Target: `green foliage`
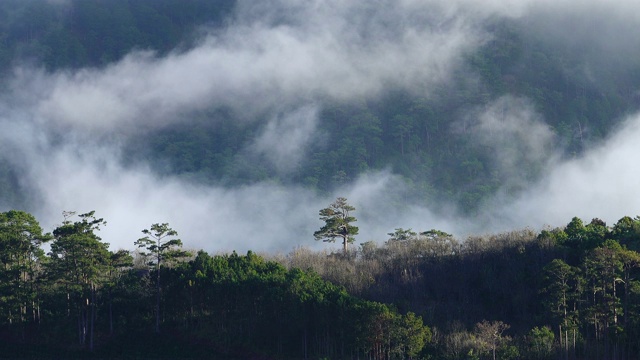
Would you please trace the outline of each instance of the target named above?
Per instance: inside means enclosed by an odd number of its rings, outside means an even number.
[[[405,241],[413,239],[417,236],[417,233],[412,231],[411,229],[396,228],[394,232],[392,233],[387,233],[390,237],[388,241]]]
[[[611,232],[612,238],[616,240],[621,244],[625,245],[629,248],[636,251],[640,250],[640,216],[636,216],[633,220],[630,216],[625,216],[618,221],[614,226]]]
[[[180,312],[193,323],[193,336],[200,337],[206,334],[208,340],[231,351],[254,351],[280,357],[345,357],[349,355],[372,353],[378,349],[395,353],[394,358],[405,358],[419,353],[430,338],[430,331],[415,314],[400,315],[385,305],[361,300],[349,295],[343,288],[322,280],[317,274],[294,268],[287,271],[282,265],[267,261],[251,252],[242,257],[236,253],[212,257],[201,250],[188,267],[178,271],[186,275],[181,282],[187,281],[191,307],[195,312],[177,303],[172,307],[176,322],[180,319]],[[168,299],[185,291],[175,282],[167,291]]]
[[[543,268],[544,274],[544,281],[545,287],[541,290],[545,297],[545,305],[548,310],[550,315],[550,319],[554,321],[554,325],[561,325],[565,328],[571,327],[575,327],[575,312],[577,301],[579,301],[581,284],[579,278],[579,270],[570,266],[560,259],[554,259]]]
[[[547,325],[540,328],[536,326],[528,334],[526,338],[527,342],[527,354],[529,359],[536,359],[540,360],[551,359],[554,357],[554,340],[555,336],[552,330]]]
[[[416,357],[432,339],[432,333],[430,329],[424,325],[422,319],[411,312],[408,312],[407,314],[399,318],[398,332],[396,342],[400,348],[398,351],[400,357],[408,356],[410,358]]]
[[[61,226],[57,227],[53,232],[55,240],[51,243],[51,256],[50,270],[64,286],[81,296],[89,286],[93,286],[95,282],[99,280],[101,273],[109,258],[108,244],[103,242],[95,233],[101,226],[107,224],[101,219],[95,218],[94,211],[80,215],[81,221],[71,222],[66,219]]]
[[[67,219],[76,213],[66,211],[64,223],[53,231],[54,239],[51,245],[50,261],[48,265],[49,276],[56,285],[55,291],[59,294],[68,298],[67,313],[76,312],[78,321],[77,326],[79,344],[93,349],[94,322],[96,311],[96,293],[104,281],[104,274],[108,266],[110,256],[107,243],[102,242],[100,238],[94,233],[107,223],[102,219],[94,217],[94,211],[79,215],[80,221],[72,222]]]
[[[16,322],[20,323],[29,321],[30,317],[26,314],[34,309],[39,301],[37,284],[43,277],[42,265],[46,262],[44,258],[44,252],[41,248],[42,244],[52,239],[50,234],[43,234],[43,230],[33,215],[22,211],[11,210],[0,214],[0,313],[9,315],[3,318],[10,323]]]
[[[141,252],[141,256],[150,257],[150,261],[149,265],[158,269],[165,263],[185,257],[189,255],[188,253],[179,249],[183,245],[180,239],[171,238],[178,235],[177,231],[171,229],[167,223],[161,224],[157,223],[151,225],[150,229],[141,230],[146,236],[135,241],[134,245],[147,250],[147,252]]]
[[[155,268],[156,282],[156,307],[155,311],[156,315],[155,331],[159,334],[161,320],[162,286],[161,281],[162,267],[173,261],[182,259],[190,255],[188,252],[180,250],[182,246],[182,240],[173,238],[179,234],[176,231],[169,227],[168,223],[157,223],[151,225],[150,229],[141,230],[143,234],[148,235],[133,242],[140,248],[145,248],[148,252],[141,252],[141,256],[146,257],[150,257],[149,266]]]
[[[356,210],[354,206],[349,205],[346,198],[340,197],[328,207],[319,211],[320,219],[326,223],[320,230],[313,233],[316,240],[321,240],[327,242],[334,242],[337,237],[342,238],[343,249],[346,254],[348,250],[348,244],[354,242],[359,230],[357,227],[350,224],[358,220],[349,214]]]

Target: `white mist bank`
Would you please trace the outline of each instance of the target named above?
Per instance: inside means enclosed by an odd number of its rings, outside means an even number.
[[[175,177],[159,176],[146,166],[125,166],[120,162],[122,145],[204,109],[220,107],[232,109],[241,119],[263,122],[262,131],[245,150],[266,160],[281,174],[286,174],[305,160],[306,150],[322,138],[317,129],[323,100],[354,101],[377,97],[390,85],[427,98],[439,85],[446,84],[464,56],[476,50],[491,38],[482,26],[489,20],[502,17],[524,22],[537,35],[566,47],[581,46],[585,39],[570,27],[593,20],[602,30],[589,39],[594,52],[586,54],[585,64],[608,64],[611,58],[622,58],[608,68],[595,73],[590,66],[574,70],[574,74],[586,75],[594,88],[607,70],[622,69],[640,56],[634,33],[623,31],[640,26],[640,3],[633,1],[547,1],[413,0],[370,2],[364,0],[296,2],[277,0],[257,2],[241,0],[228,27],[207,32],[195,48],[162,57],[140,50],[109,66],[51,73],[29,67],[18,67],[0,97],[0,156],[19,170],[21,183],[34,201],[34,213],[48,231],[62,221],[62,211],[95,212],[109,223],[100,234],[113,248],[133,249],[133,242],[153,223],[168,222],[179,233],[187,248],[211,251],[288,251],[297,246],[326,247],[314,241],[312,234],[322,225],[317,212],[342,195],[355,207],[360,231],[357,242],[387,240],[387,233],[400,226],[420,231],[438,228],[462,238],[468,234],[510,230],[524,227],[563,226],[574,216],[605,219],[610,225],[623,216],[640,214],[640,198],[637,194],[638,169],[635,158],[640,146],[640,115],[631,116],[615,134],[578,158],[563,161],[551,150],[555,137],[527,99],[505,96],[468,115],[466,119],[480,146],[488,148],[507,185],[525,188],[515,199],[499,195],[487,201],[487,210],[474,218],[459,216],[452,206],[425,204],[395,207],[390,199],[404,191],[402,180],[388,171],[366,173],[332,194],[321,196],[303,188],[264,183],[229,188],[194,184]],[[539,181],[531,183],[522,166],[540,166],[547,170]]]
[[[539,230],[546,226],[564,226],[574,215],[588,221],[597,216],[612,225],[624,215],[635,216],[640,214],[640,199],[637,195],[637,181],[640,171],[635,165],[634,154],[640,153],[640,115],[628,119],[623,128],[605,142],[579,158],[556,163],[539,182],[531,186],[514,201],[499,197],[489,200],[489,210],[474,218],[457,217],[451,209],[434,208],[427,205],[393,208],[391,200],[403,192],[402,180],[389,172],[367,173],[330,196],[321,197],[306,189],[265,183],[235,188],[207,187],[182,182],[174,178],[157,178],[146,168],[127,169],[113,161],[109,149],[86,156],[73,149],[61,150],[35,166],[31,178],[36,180],[36,189],[43,194],[43,206],[36,214],[48,227],[60,222],[62,210],[95,211],[109,223],[101,232],[104,240],[112,244],[112,248],[132,248],[142,229],[156,222],[169,222],[180,234],[187,247],[214,251],[249,250],[273,252],[286,252],[298,246],[321,248],[328,245],[315,242],[312,235],[322,224],[317,212],[341,195],[357,208],[355,214],[360,231],[357,244],[370,240],[381,242],[388,238],[386,234],[399,227],[422,231],[434,228],[450,232],[462,239],[472,233],[481,234],[519,229],[528,227]]]

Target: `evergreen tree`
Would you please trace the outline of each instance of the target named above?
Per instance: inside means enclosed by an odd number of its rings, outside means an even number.
[[[320,219],[326,223],[320,230],[313,233],[316,240],[321,240],[327,242],[334,242],[336,238],[342,238],[343,249],[346,254],[348,250],[348,244],[355,241],[354,236],[358,234],[359,228],[350,224],[358,220],[349,214],[357,209],[347,203],[347,199],[343,197],[338,197],[337,200],[324,209],[319,211]]]
[[[89,349],[93,351],[94,337],[94,326],[96,315],[97,291],[103,284],[109,260],[108,244],[104,242],[94,233],[107,223],[101,218],[99,219],[94,216],[94,210],[88,213],[79,215],[80,221],[72,222],[67,219],[75,213],[66,212],[63,224],[55,229],[53,233],[55,239],[52,244],[50,255],[51,259],[49,271],[51,277],[59,286],[67,300],[67,316],[70,317],[72,313],[76,312],[78,323],[78,342],[82,345],[88,345]]]
[[[21,323],[26,322],[30,318],[34,321],[39,321],[40,316],[39,307],[39,300],[37,290],[37,280],[42,276],[42,264],[44,260],[44,252],[40,246],[51,239],[51,234],[43,234],[43,230],[33,215],[22,211],[11,210],[0,214],[0,297],[3,317],[10,323],[16,322]]]
[[[161,267],[170,261],[186,257],[190,253],[180,250],[182,246],[182,241],[173,237],[178,235],[177,231],[170,228],[168,223],[161,224],[157,223],[152,225],[150,229],[146,229],[142,230],[143,234],[148,235],[134,242],[139,248],[143,248],[148,251],[141,254],[150,258],[149,266],[155,269],[156,279],[156,314],[155,329],[156,333],[160,333],[161,303],[161,294],[162,290],[161,281]]]

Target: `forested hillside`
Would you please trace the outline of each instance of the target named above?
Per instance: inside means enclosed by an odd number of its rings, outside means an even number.
[[[638,321],[640,254],[640,218],[624,217],[611,227],[597,218],[586,224],[576,216],[566,226],[535,232],[527,229],[486,236],[473,236],[461,241],[440,230],[417,232],[397,228],[383,245],[368,242],[345,252],[317,252],[301,247],[285,255],[227,254],[211,255],[203,251],[192,252],[181,249],[183,244],[169,224],[153,224],[135,244],[138,250],[111,251],[98,234],[107,221],[90,212],[82,215],[66,212],[63,223],[47,234],[31,214],[13,210],[0,214],[0,330],[2,358],[257,358],[292,359],[323,358],[348,359],[636,359],[640,353],[640,325]]]
[[[396,229],[382,247],[371,242],[362,244],[360,251],[348,257],[328,256],[299,249],[282,260],[290,266],[314,269],[326,279],[345,286],[348,291],[368,299],[392,303],[401,311],[411,310],[422,316],[433,332],[432,357],[440,359],[489,358],[492,340],[497,348],[497,359],[605,358],[634,359],[638,357],[638,326],[635,313],[638,302],[635,277],[640,265],[637,249],[640,232],[640,218],[623,217],[613,227],[596,218],[587,223],[576,217],[565,226],[537,232],[527,229],[482,236],[471,236],[462,242],[442,231],[432,230],[417,233],[409,229]],[[485,331],[494,331],[489,344],[483,343]]]
[[[99,229],[107,223],[92,212],[77,216],[73,213],[65,213],[65,221],[51,233],[44,233],[33,215],[20,211],[11,211],[0,214],[1,269],[0,274],[1,358],[74,358],[78,357],[115,358],[312,358],[326,356],[348,358],[363,356],[404,358],[417,356],[431,338],[431,332],[413,312],[401,314],[393,307],[361,299],[347,293],[344,288],[322,279],[315,273],[297,268],[288,269],[274,261],[268,261],[250,252],[245,257],[235,253],[212,256],[201,250],[196,254],[180,250],[182,243],[168,224],[155,224],[142,232],[147,235],[134,243],[145,251],[111,251],[98,235]],[[48,242],[52,251],[45,255],[42,245]]]
[[[499,190],[511,194],[517,194],[546,171],[550,154],[559,153],[567,157],[575,156],[605,137],[623,116],[637,110],[639,101],[636,89],[640,79],[640,65],[636,60],[617,67],[599,64],[589,78],[582,73],[585,67],[594,68],[593,60],[589,55],[589,39],[578,39],[568,47],[531,29],[532,25],[517,19],[493,18],[480,25],[486,39],[477,49],[464,54],[446,80],[424,94],[392,84],[376,95],[347,101],[329,98],[316,100],[319,140],[307,147],[305,160],[295,164],[275,163],[263,154],[247,151],[268,126],[259,118],[275,116],[260,110],[247,114],[217,103],[187,114],[174,114],[179,118],[153,129],[142,138],[126,140],[124,161],[131,163],[150,162],[153,169],[160,175],[175,174],[200,183],[235,186],[266,181],[303,186],[324,193],[355,179],[362,173],[389,168],[406,179],[412,199],[419,204],[454,200],[464,212],[476,212],[481,203]],[[160,1],[29,1],[2,1],[0,12],[1,67],[6,78],[15,66],[33,65],[53,72],[107,66],[122,59],[132,51],[153,51],[157,57],[184,52],[196,46],[205,32],[215,32],[241,20],[234,11],[235,1],[164,0]],[[549,139],[538,139],[546,149],[533,156],[531,152],[540,149],[518,138],[525,135],[507,129],[493,133],[477,117],[487,111],[507,116],[526,117],[530,115],[512,113],[514,106],[522,106],[540,117],[549,130]],[[2,177],[4,202],[19,204],[20,194],[13,194],[11,185],[19,185],[18,175],[5,165]],[[509,155],[508,164],[496,158],[501,154]],[[297,126],[281,119],[281,126]]]

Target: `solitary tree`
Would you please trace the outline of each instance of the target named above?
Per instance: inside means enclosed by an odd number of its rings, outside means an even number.
[[[141,254],[147,256],[153,259],[147,264],[156,270],[156,317],[155,332],[160,333],[160,313],[161,291],[160,270],[162,265],[171,260],[188,256],[187,252],[180,250],[182,243],[181,239],[172,238],[178,235],[177,231],[170,228],[168,223],[159,224],[157,223],[152,225],[150,229],[141,230],[146,236],[137,240],[134,244],[141,248],[144,248],[148,251]]]
[[[348,244],[355,241],[354,236],[358,234],[359,228],[350,224],[358,220],[349,213],[355,211],[355,208],[347,203],[347,199],[343,197],[339,197],[328,207],[319,211],[320,219],[326,223],[320,230],[313,233],[316,240],[321,240],[327,242],[334,242],[336,238],[341,238],[345,254],[348,250]]]

